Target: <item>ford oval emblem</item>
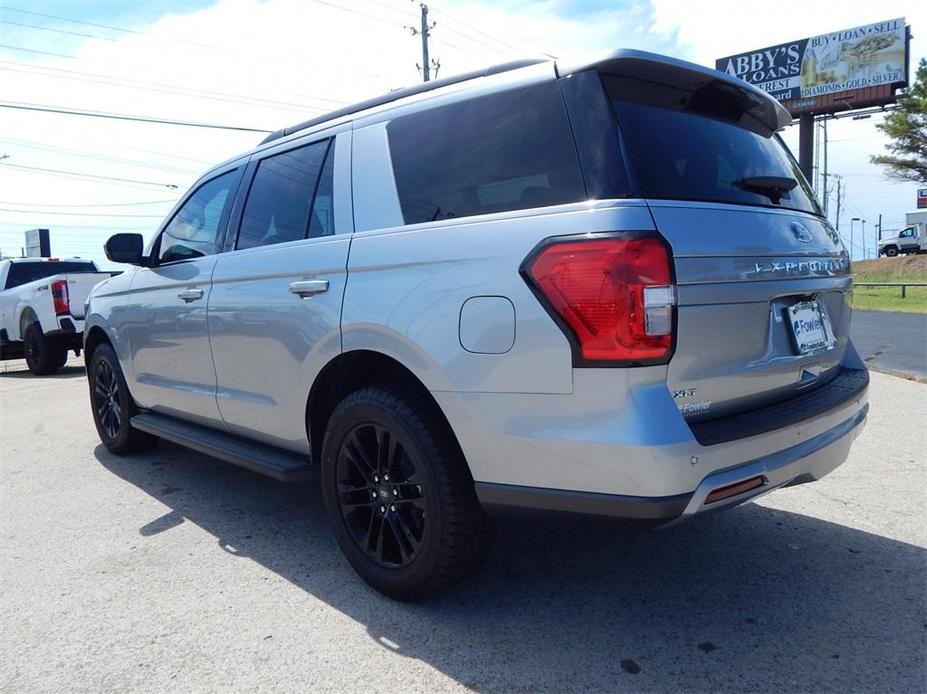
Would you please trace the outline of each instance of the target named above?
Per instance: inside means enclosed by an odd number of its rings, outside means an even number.
[[[803,225],[797,222],[791,222],[789,227],[797,240],[803,243],[809,243],[813,239],[811,232]]]

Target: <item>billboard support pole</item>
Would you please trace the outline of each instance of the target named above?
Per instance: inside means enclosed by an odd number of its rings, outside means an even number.
[[[815,126],[813,114],[807,113],[799,115],[799,166],[806,179],[812,180],[813,172],[814,130]]]

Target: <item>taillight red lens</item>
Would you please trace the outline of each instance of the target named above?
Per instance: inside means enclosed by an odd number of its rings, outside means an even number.
[[[54,309],[57,315],[70,313],[69,296],[67,282],[64,280],[57,280],[51,283],[51,290],[53,301]]]
[[[531,281],[553,311],[566,324],[576,341],[581,359],[594,362],[657,363],[668,360],[673,348],[672,308],[674,301],[669,254],[662,240],[652,236],[609,236],[593,237],[556,241],[543,247],[529,263],[526,270]]]

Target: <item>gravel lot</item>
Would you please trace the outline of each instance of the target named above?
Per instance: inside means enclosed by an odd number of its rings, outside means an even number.
[[[424,604],[398,604],[371,592],[351,571],[326,528],[318,490],[312,484],[287,486],[167,444],[134,458],[116,459],[100,447],[90,419],[83,370],[78,361],[55,376],[37,379],[21,371],[0,375],[0,692],[279,690],[399,691],[480,690],[668,691],[771,690],[806,691],[924,691],[927,686],[927,552],[927,439],[924,426],[927,385],[873,373],[870,422],[845,465],[822,482],[775,493],[739,509],[664,531],[632,531],[598,521],[547,519],[501,523],[484,572],[446,597]]]

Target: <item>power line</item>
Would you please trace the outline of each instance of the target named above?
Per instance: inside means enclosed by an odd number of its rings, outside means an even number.
[[[9,25],[50,32],[80,37],[100,39],[115,42],[119,40],[117,39],[86,33],[76,32],[59,29],[26,23],[17,22],[10,20],[0,19],[0,23]]]
[[[193,174],[197,174],[202,171],[173,166],[150,163],[139,160],[100,154],[83,150],[59,146],[53,146],[45,145],[31,141],[12,138],[0,138],[0,142],[6,142],[11,144],[15,147],[21,147],[58,153],[67,156],[79,157],[83,159],[92,159],[135,166],[155,170]]]
[[[0,44],[0,48],[43,56],[60,58],[81,63],[89,63],[109,67],[113,64],[108,61],[80,58],[63,53],[29,48],[7,44]],[[344,102],[324,97],[291,92],[274,92],[291,96],[329,102],[339,105],[344,105]],[[266,86],[250,83],[235,83],[235,85],[250,90],[258,90],[269,91]],[[160,74],[184,78],[189,76],[174,72],[161,71]],[[35,66],[43,69],[52,70],[63,70],[60,68],[54,68],[47,66]],[[143,66],[129,65],[120,67],[135,69],[139,69]],[[5,62],[22,65],[29,65],[12,61]],[[112,76],[116,79],[130,79],[116,76]],[[376,77],[373,73],[366,73]],[[150,66],[144,66],[146,70]]]
[[[31,207],[51,207],[56,208],[60,207],[79,208],[102,207],[125,207],[160,204],[172,204],[176,203],[176,199],[170,199],[168,200],[142,201],[136,202],[110,203],[81,203],[69,204],[61,203],[55,204],[30,202],[26,203],[7,201],[0,201],[0,205],[27,205]]]
[[[523,50],[483,31],[474,26],[452,16],[447,11],[434,6],[433,10],[447,19],[489,39],[517,53],[522,53]],[[466,36],[459,29],[457,33]],[[475,41],[472,37],[470,40]]]
[[[70,177],[96,179],[144,185],[150,185],[172,189],[178,189],[177,184],[130,179],[119,177],[111,177],[83,172],[78,172],[16,164],[0,164],[0,171],[3,168],[13,168],[35,172],[56,174]]]
[[[130,214],[108,213],[79,212],[54,211],[30,209],[18,210],[6,208],[0,208],[1,212],[49,215],[76,216],[103,217],[136,218],[152,218],[163,219],[163,215],[150,215]]]
[[[331,106],[316,106],[252,97],[196,88],[192,88],[150,81],[140,81],[88,72],[43,66],[33,66],[26,64],[19,64],[25,67],[0,67],[2,70],[40,76],[55,79],[107,85],[116,87],[163,93],[192,98],[228,103],[237,103],[250,106],[277,110],[306,111],[323,111],[332,108]],[[0,64],[7,64],[15,61],[0,61]],[[64,74],[47,74],[52,71]]]
[[[174,120],[124,114],[107,113],[74,109],[63,107],[39,104],[31,104],[23,102],[0,102],[0,108],[4,108],[90,117],[170,125],[260,133],[270,133],[270,130],[245,127],[203,123],[199,122]]]

